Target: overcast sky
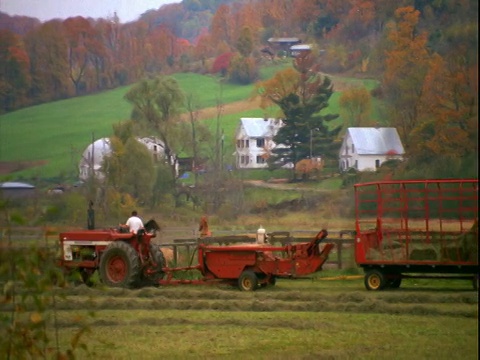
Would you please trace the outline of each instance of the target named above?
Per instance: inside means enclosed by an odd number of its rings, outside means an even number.
[[[122,23],[136,20],[143,13],[151,9],[158,9],[164,4],[181,2],[181,0],[0,0],[0,11],[12,15],[22,15],[37,18],[43,22],[55,18],[65,19],[74,16],[79,16],[97,18],[105,18],[113,16],[116,12]]]

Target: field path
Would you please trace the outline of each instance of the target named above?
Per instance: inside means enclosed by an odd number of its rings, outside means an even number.
[[[221,115],[226,115],[238,113],[247,110],[254,110],[260,108],[260,98],[253,100],[245,100],[224,104],[222,110]],[[217,107],[209,107],[207,108],[203,108],[198,111],[198,119],[201,120],[212,119],[216,117],[218,112]],[[181,119],[188,119],[189,114],[183,114]]]

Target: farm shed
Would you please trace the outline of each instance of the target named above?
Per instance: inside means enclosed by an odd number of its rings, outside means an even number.
[[[238,125],[235,133],[236,149],[234,155],[237,169],[250,169],[267,168],[267,159],[270,155],[270,151],[277,145],[273,142],[273,138],[284,123],[280,119],[268,118],[241,118]]]
[[[347,171],[352,168],[358,171],[374,171],[382,165],[385,161],[394,159],[397,160],[403,160],[404,148],[396,129],[392,127],[349,127],[343,139],[339,154],[339,165],[340,171]]]
[[[27,183],[19,182],[4,182],[0,184],[0,194],[3,198],[8,199],[15,199],[29,197],[33,196],[35,192],[35,186]]]

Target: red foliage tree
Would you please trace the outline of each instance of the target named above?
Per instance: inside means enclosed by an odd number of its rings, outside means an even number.
[[[214,60],[211,71],[214,74],[220,73],[223,77],[226,75],[230,66],[231,61],[235,53],[231,52],[227,52],[220,55]]]

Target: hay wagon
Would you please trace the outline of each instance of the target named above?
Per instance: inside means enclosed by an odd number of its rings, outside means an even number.
[[[389,287],[398,289],[403,278],[411,277],[424,278],[453,278],[472,279],[474,288],[478,290],[478,180],[473,179],[465,180],[429,180],[387,181],[363,183],[354,185],[356,220],[355,256],[356,264],[363,268],[365,273],[365,287],[369,290],[379,290]]]

